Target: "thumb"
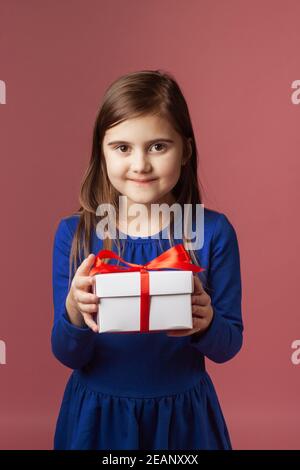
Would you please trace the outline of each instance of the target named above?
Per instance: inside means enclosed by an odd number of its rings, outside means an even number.
[[[202,294],[204,291],[204,289],[200,279],[199,278],[197,274],[195,275],[194,276],[194,294]]]
[[[89,275],[89,273],[94,263],[95,259],[95,255],[92,253],[86,257],[77,270],[78,274],[83,275]]]

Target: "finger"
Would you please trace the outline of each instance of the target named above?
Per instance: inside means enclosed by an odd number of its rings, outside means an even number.
[[[89,275],[90,270],[95,260],[95,256],[92,252],[91,254],[89,254],[87,258],[84,259],[84,260],[78,268],[76,272],[78,274],[82,276],[86,276]]]
[[[87,293],[78,289],[75,294],[75,299],[79,302],[83,304],[99,304],[100,302],[100,298],[97,296],[91,293]]]
[[[204,292],[205,293],[201,294],[192,295],[191,299],[192,301],[192,305],[206,306],[209,304],[210,300],[208,295]]]
[[[100,332],[99,331],[99,329],[97,323],[95,322],[90,314],[87,314],[83,313],[83,317],[86,324],[89,327],[96,333]]]
[[[193,328],[198,332],[205,331],[208,327],[210,323],[206,316],[202,318],[200,317],[194,317],[193,315]]]
[[[88,288],[94,284],[94,276],[83,276],[79,275],[74,278],[74,284],[76,289],[84,289]]]
[[[193,276],[194,278],[194,294],[200,294],[205,293],[205,291],[201,282],[197,274]]]
[[[193,315],[193,328],[195,331],[199,331],[200,330],[204,327],[205,319],[200,317],[198,317]]]
[[[90,304],[86,304],[84,303],[78,302],[78,306],[80,311],[83,313],[93,314],[93,315],[97,313],[99,309],[99,305],[94,303]]]
[[[205,318],[205,313],[201,307],[201,306],[196,305],[192,305],[192,316],[194,316],[200,318]]]

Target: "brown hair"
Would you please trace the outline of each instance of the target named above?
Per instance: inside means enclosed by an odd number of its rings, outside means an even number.
[[[166,117],[183,139],[184,155],[187,155],[188,150],[187,141],[191,138],[192,152],[186,164],[181,167],[181,173],[178,181],[172,190],[176,203],[180,204],[183,212],[185,204],[190,204],[192,209],[202,202],[197,177],[197,149],[191,121],[187,105],[179,86],[172,75],[161,70],[144,70],[123,75],[113,82],[104,95],[94,126],[91,158],[81,183],[79,199],[80,207],[73,215],[79,215],[79,222],[73,238],[70,255],[69,286],[73,267],[74,272],[91,251],[91,230],[95,230],[99,218],[96,214],[97,207],[101,204],[112,204],[118,216],[118,198],[120,194],[110,183],[107,173],[105,160],[102,149],[102,143],[106,130],[130,118],[152,114],[157,114]],[[116,243],[119,256],[123,253],[117,231],[116,230],[117,239],[103,238],[103,249],[112,250],[113,241]],[[174,247],[174,219],[171,212],[171,220],[168,230],[170,245]],[[190,249],[191,259],[195,264],[199,265],[196,253]],[[188,243],[183,232],[183,243],[186,248]]]

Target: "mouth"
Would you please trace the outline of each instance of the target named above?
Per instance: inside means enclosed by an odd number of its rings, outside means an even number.
[[[149,184],[150,184],[158,179],[156,178],[152,178],[154,179],[129,179],[129,181],[131,181],[135,183],[144,185]]]

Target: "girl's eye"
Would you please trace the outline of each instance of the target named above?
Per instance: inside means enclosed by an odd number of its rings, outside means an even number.
[[[126,145],[123,145],[116,147],[116,150],[126,147],[128,147]],[[121,151],[121,153],[126,153],[122,151]]]
[[[121,150],[121,149],[128,148],[128,146],[126,145],[121,145],[115,148],[115,150],[116,150],[120,149],[121,152],[122,153],[126,153],[126,149],[125,151]],[[165,148],[166,146],[165,144],[161,143],[156,143],[152,146],[154,147],[157,146],[161,146]]]
[[[165,149],[166,145],[162,143],[156,143],[152,146],[156,147],[154,146],[163,146]]]

